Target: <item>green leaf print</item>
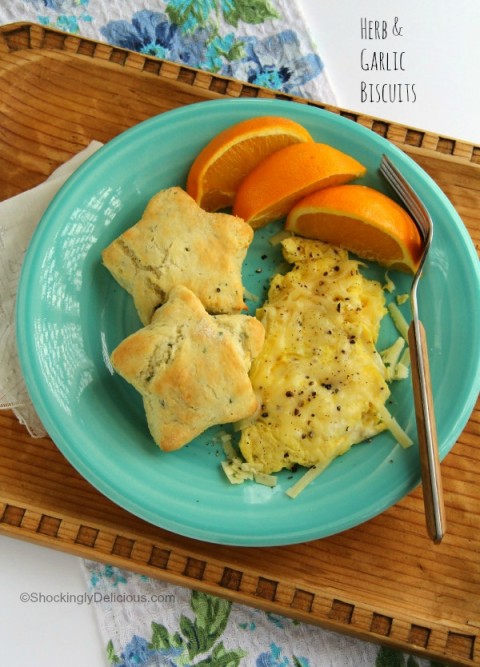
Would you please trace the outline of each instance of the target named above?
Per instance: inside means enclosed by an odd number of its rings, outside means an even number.
[[[238,0],[232,3],[233,6],[224,12],[225,20],[230,24],[236,27],[239,21],[251,24],[260,24],[269,19],[280,18],[279,14],[271,7],[267,0]]]
[[[110,640],[107,645],[106,649],[108,662],[112,665],[119,664],[121,661],[119,657],[116,654],[114,649],[112,640]]]
[[[196,615],[195,621],[192,622],[188,617],[182,615],[180,619],[180,629],[186,640],[189,656],[192,658],[211,649],[217,640],[224,631],[227,623],[231,605],[229,602],[200,592],[192,591],[191,606]]]
[[[215,646],[210,656],[200,662],[195,664],[195,667],[239,667],[241,659],[248,654],[241,650],[226,650],[222,642],[221,642]]]
[[[218,17],[222,14],[227,23],[236,27],[239,21],[251,24],[259,24],[269,19],[279,18],[278,14],[271,6],[267,0],[168,0],[166,7],[166,12],[171,22],[182,27],[185,32],[190,32],[200,28],[212,28],[218,24]]]
[[[398,650],[386,647],[381,647],[376,659],[375,667],[419,667],[419,663],[413,656],[409,655],[406,661],[403,652]],[[430,661],[430,667],[447,667],[446,664],[435,661]]]
[[[193,622],[187,617],[183,615],[180,618],[180,630],[186,641],[189,657],[192,658],[209,649],[215,640],[209,646],[208,642],[208,638],[205,631],[197,626],[196,622]]]
[[[213,0],[192,0],[181,2],[171,0],[167,3],[166,12],[171,22],[191,30],[198,26],[203,26],[207,25],[211,11],[215,9],[216,2]]]
[[[183,639],[177,631],[174,635],[171,635],[163,625],[153,622],[151,623],[152,631],[152,636],[149,648],[156,650],[175,648],[180,648],[184,643]]]
[[[151,622],[152,635],[148,646],[148,650],[161,652],[176,650],[181,652],[178,664],[187,664],[191,667],[239,667],[241,659],[248,654],[240,649],[226,649],[220,639],[226,628],[231,608],[231,602],[217,597],[192,590],[190,601],[191,607],[194,613],[194,619],[181,615],[179,622],[179,630],[172,633],[162,624]],[[111,641],[108,647],[108,655],[111,665],[121,662],[115,654]],[[194,658],[198,658],[200,662],[193,662]]]
[[[230,612],[231,606],[231,602],[214,596],[196,591],[192,591],[191,606],[197,617],[197,625],[201,628],[206,628],[213,639],[212,644],[225,630]]]
[[[402,652],[398,650],[386,647],[381,647],[377,656],[375,666],[378,667],[405,667],[405,660]]]

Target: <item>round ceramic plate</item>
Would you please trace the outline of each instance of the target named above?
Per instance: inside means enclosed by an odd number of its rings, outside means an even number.
[[[27,252],[19,286],[17,309],[17,333],[20,361],[34,405],[54,442],[75,468],[102,493],[137,516],[173,532],[210,542],[254,546],[290,544],[328,536],[362,523],[396,503],[421,481],[410,380],[394,384],[390,409],[416,443],[404,451],[387,432],[356,446],[336,461],[294,501],[284,493],[303,472],[282,472],[274,490],[250,482],[230,486],[221,469],[222,450],[214,438],[220,428],[213,428],[182,449],[168,454],[160,451],[149,436],[140,396],[110,368],[109,354],[122,339],[140,326],[132,301],[101,264],[101,250],[139,219],[148,201],[158,190],[176,185],[184,186],[190,165],[200,149],[222,129],[248,117],[273,114],[289,117],[303,124],[317,141],[328,143],[354,156],[369,169],[362,182],[389,192],[377,172],[381,154],[386,152],[400,167],[429,208],[435,225],[434,240],[419,292],[420,314],[427,330],[441,457],[445,457],[466,424],[478,393],[480,321],[471,314],[480,312],[480,286],[477,258],[467,232],[452,206],[432,180],[410,159],[380,136],[338,115],[309,106],[288,101],[243,99],[197,103],[160,115],[138,125],[111,141],[85,162],[60,190],[42,219]],[[249,291],[261,297],[282,259],[267,238],[280,227],[274,224],[257,232],[244,267],[244,283]],[[385,346],[397,337],[392,324],[385,318],[378,347]],[[394,274],[398,293],[407,292],[411,281],[410,276]],[[372,265],[367,273],[384,281],[384,272]],[[251,313],[259,305],[249,302]]]

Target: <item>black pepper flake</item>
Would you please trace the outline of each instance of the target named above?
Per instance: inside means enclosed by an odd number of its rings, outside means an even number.
[[[341,306],[340,302],[338,303],[336,308],[337,312],[340,312]]]
[[[340,268],[337,264],[334,268],[334,271],[338,272],[340,269]]]
[[[221,292],[221,288],[219,287],[217,287],[216,290],[217,293]]]
[[[322,385],[325,389],[330,390],[331,390],[332,386],[330,383],[322,383]]]
[[[300,414],[300,410],[297,408],[294,409],[294,414],[295,416],[299,416]]]
[[[270,415],[269,414],[268,412],[264,412],[261,414],[262,418],[266,418]]]
[[[256,270],[255,270],[257,274],[260,273],[262,273],[262,268],[256,268]]]
[[[267,259],[267,255],[265,254],[264,253],[261,257],[262,261],[263,260]]]
[[[288,397],[292,397],[294,395],[293,391],[289,390],[284,394]]]

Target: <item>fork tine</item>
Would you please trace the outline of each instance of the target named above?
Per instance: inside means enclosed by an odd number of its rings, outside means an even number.
[[[405,204],[409,209],[414,217],[415,218],[426,219],[426,212],[422,205],[417,201],[412,192],[405,182],[400,179],[398,174],[393,167],[393,166],[385,155],[380,166],[380,170],[384,175]],[[415,220],[416,224],[420,221]]]
[[[388,157],[384,154],[381,161],[380,167],[380,171],[400,197],[402,201],[408,209],[411,214],[424,242],[427,240],[431,229],[431,220],[427,211],[415,193],[401,175]]]

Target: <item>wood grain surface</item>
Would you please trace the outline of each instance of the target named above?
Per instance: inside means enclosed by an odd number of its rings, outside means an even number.
[[[106,499],[73,469],[49,438],[32,440],[10,411],[0,412],[0,533],[129,569],[390,646],[455,665],[480,665],[480,412],[477,406],[460,438],[441,466],[449,532],[440,545],[433,545],[426,533],[421,488],[372,521],[335,536],[304,544],[283,547],[245,548],[212,545],[175,535],[140,520]],[[0,201],[42,182],[55,168],[94,140],[105,142],[136,123],[172,108],[207,99],[249,96],[301,100],[28,23],[0,27]],[[480,148],[451,138],[318,104],[368,127],[398,145],[432,176],[455,206],[478,248],[480,241]]]

